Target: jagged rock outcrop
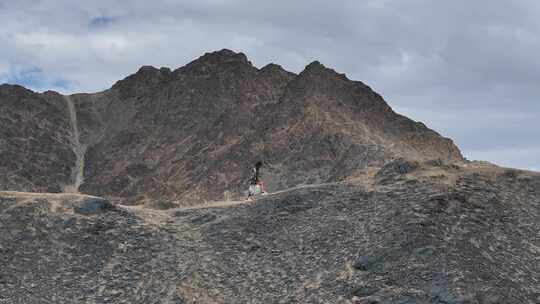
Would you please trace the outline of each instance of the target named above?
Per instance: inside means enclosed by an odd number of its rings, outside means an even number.
[[[66,109],[61,107],[62,96],[53,93],[45,94],[26,93],[25,105],[33,107],[46,98],[58,108],[47,117],[34,117],[32,121],[20,119],[14,106],[22,97],[3,87],[0,102],[10,133],[4,133],[2,140],[8,141],[6,151],[20,155],[20,148],[9,137],[26,139],[30,135],[16,130],[32,129],[32,124],[47,122],[47,160],[27,163],[27,170],[19,170],[14,163],[5,163],[0,168],[18,180],[28,179],[27,183],[14,183],[5,179],[0,184],[1,189],[41,191],[47,186],[49,191],[61,191],[69,181],[81,192],[103,196],[112,201],[130,204],[166,199],[185,205],[222,198],[225,190],[240,196],[250,175],[250,166],[259,158],[266,162],[264,177],[271,191],[302,185],[342,180],[354,176],[369,166],[380,166],[392,159],[402,157],[414,160],[440,159],[452,162],[464,161],[460,152],[450,139],[444,138],[422,124],[395,113],[382,98],[363,83],[350,80],[317,62],[311,63],[298,75],[286,71],[278,65],[270,64],[260,69],[253,66],[243,53],[223,50],[207,54],[176,70],[144,66],[136,73],[116,83],[108,90],[93,94],[74,94],[68,99],[73,102],[79,126],[79,147],[84,149],[84,155],[75,155],[69,136],[70,128]],[[67,173],[84,159],[84,168],[71,172],[83,172],[82,178]],[[35,143],[24,152],[34,158],[41,153]],[[56,178],[40,181],[45,176],[59,174]],[[54,159],[65,166],[61,169]]]
[[[112,205],[98,198],[69,194],[36,194],[0,193],[0,302],[11,303],[326,303],[423,303],[480,304],[511,303],[534,304],[540,302],[540,213],[540,174],[473,163],[458,166],[441,162],[411,162],[397,159],[380,170],[369,170],[356,179],[316,186],[307,186],[264,197],[251,204],[246,203],[158,210]]]

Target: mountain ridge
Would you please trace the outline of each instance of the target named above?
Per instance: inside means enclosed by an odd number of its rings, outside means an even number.
[[[264,177],[270,190],[284,189],[301,184],[342,179],[370,166],[380,166],[394,158],[403,157],[422,160],[438,158],[461,162],[464,158],[453,142],[422,124],[395,113],[379,94],[360,81],[353,81],[316,61],[311,62],[300,74],[290,73],[277,64],[269,64],[259,69],[252,65],[245,54],[226,49],[206,54],[175,70],[145,66],[101,92],[72,94],[68,97],[73,101],[79,125],[81,144],[86,147],[83,182],[80,186],[81,192],[104,196],[116,202],[135,204],[151,200],[172,199],[186,205],[222,197],[225,190],[241,195],[249,178],[251,164],[260,158],[267,163]],[[45,94],[29,93],[28,97],[38,100],[45,95],[51,103],[60,103],[65,98],[59,93],[49,92]],[[64,177],[53,182],[60,189],[71,181]],[[4,107],[7,117],[18,109]],[[40,187],[20,187],[12,190],[36,190]],[[54,139],[56,131],[47,129],[49,137]],[[64,158],[73,167],[75,157]],[[71,130],[62,125],[63,133]]]

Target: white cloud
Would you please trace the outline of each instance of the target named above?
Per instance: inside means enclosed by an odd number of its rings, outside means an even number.
[[[469,157],[483,157],[492,161],[518,167],[533,167],[540,156],[523,156],[521,149],[538,153],[530,144],[538,135],[536,129],[540,114],[539,96],[540,60],[536,53],[540,46],[540,2],[531,0],[521,0],[501,2],[460,0],[449,2],[418,0],[405,2],[396,0],[334,2],[318,0],[258,2],[243,0],[172,1],[168,0],[143,1],[98,0],[84,3],[65,0],[19,0],[0,3],[0,81],[12,79],[26,70],[39,69],[42,78],[37,89],[53,88],[64,92],[95,91],[108,88],[116,81],[134,72],[142,65],[178,67],[208,51],[229,48],[245,52],[253,63],[260,67],[272,61],[298,73],[310,61],[317,60],[371,86],[385,97],[396,110],[423,122],[455,140]],[[68,81],[69,88],[54,85]]]

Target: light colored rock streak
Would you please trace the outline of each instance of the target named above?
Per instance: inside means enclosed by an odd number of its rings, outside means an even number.
[[[72,149],[76,156],[76,161],[75,165],[72,169],[72,184],[66,185],[64,188],[64,192],[73,193],[78,193],[80,185],[84,182],[84,160],[87,147],[80,142],[80,134],[78,126],[77,114],[75,106],[73,101],[70,96],[64,96],[68,110],[72,132],[71,137],[71,141]]]

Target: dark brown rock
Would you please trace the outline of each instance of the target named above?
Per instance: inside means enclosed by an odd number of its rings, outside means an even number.
[[[75,158],[73,151],[84,151],[84,177],[79,190],[85,193],[100,195],[112,201],[133,204],[163,199],[178,201],[183,206],[207,200],[221,199],[226,190],[238,196],[244,192],[254,161],[264,160],[263,177],[269,190],[274,191],[301,185],[343,180],[356,175],[371,166],[381,166],[392,159],[402,157],[413,160],[441,159],[450,163],[464,160],[452,142],[423,125],[393,112],[383,98],[361,82],[352,81],[317,62],[311,63],[298,75],[285,71],[280,65],[270,64],[260,69],[253,66],[244,54],[226,50],[206,54],[177,70],[144,66],[136,73],[116,83],[111,89],[93,94],[76,94],[67,98],[75,104],[81,149],[74,150],[69,147],[70,127],[64,100],[57,94],[18,93],[3,86],[0,100],[9,133],[3,134],[5,157],[1,169],[11,174],[0,183],[3,188],[15,190],[62,191],[62,185],[74,179],[70,171],[81,157]],[[40,119],[47,122],[46,133],[37,137],[21,130],[35,130],[36,120],[25,120],[17,107],[30,107],[33,112],[50,103]],[[23,162],[22,155],[27,159],[45,158],[36,162]],[[30,147],[23,154],[21,146]],[[15,157],[15,162],[5,161]]]
[[[64,186],[70,183],[71,175],[71,170],[75,163],[75,157],[70,146],[70,125],[67,110],[64,101],[59,93],[49,92],[42,94],[35,93],[20,86],[0,85],[0,189],[5,190],[44,192],[59,192],[63,191]]]

